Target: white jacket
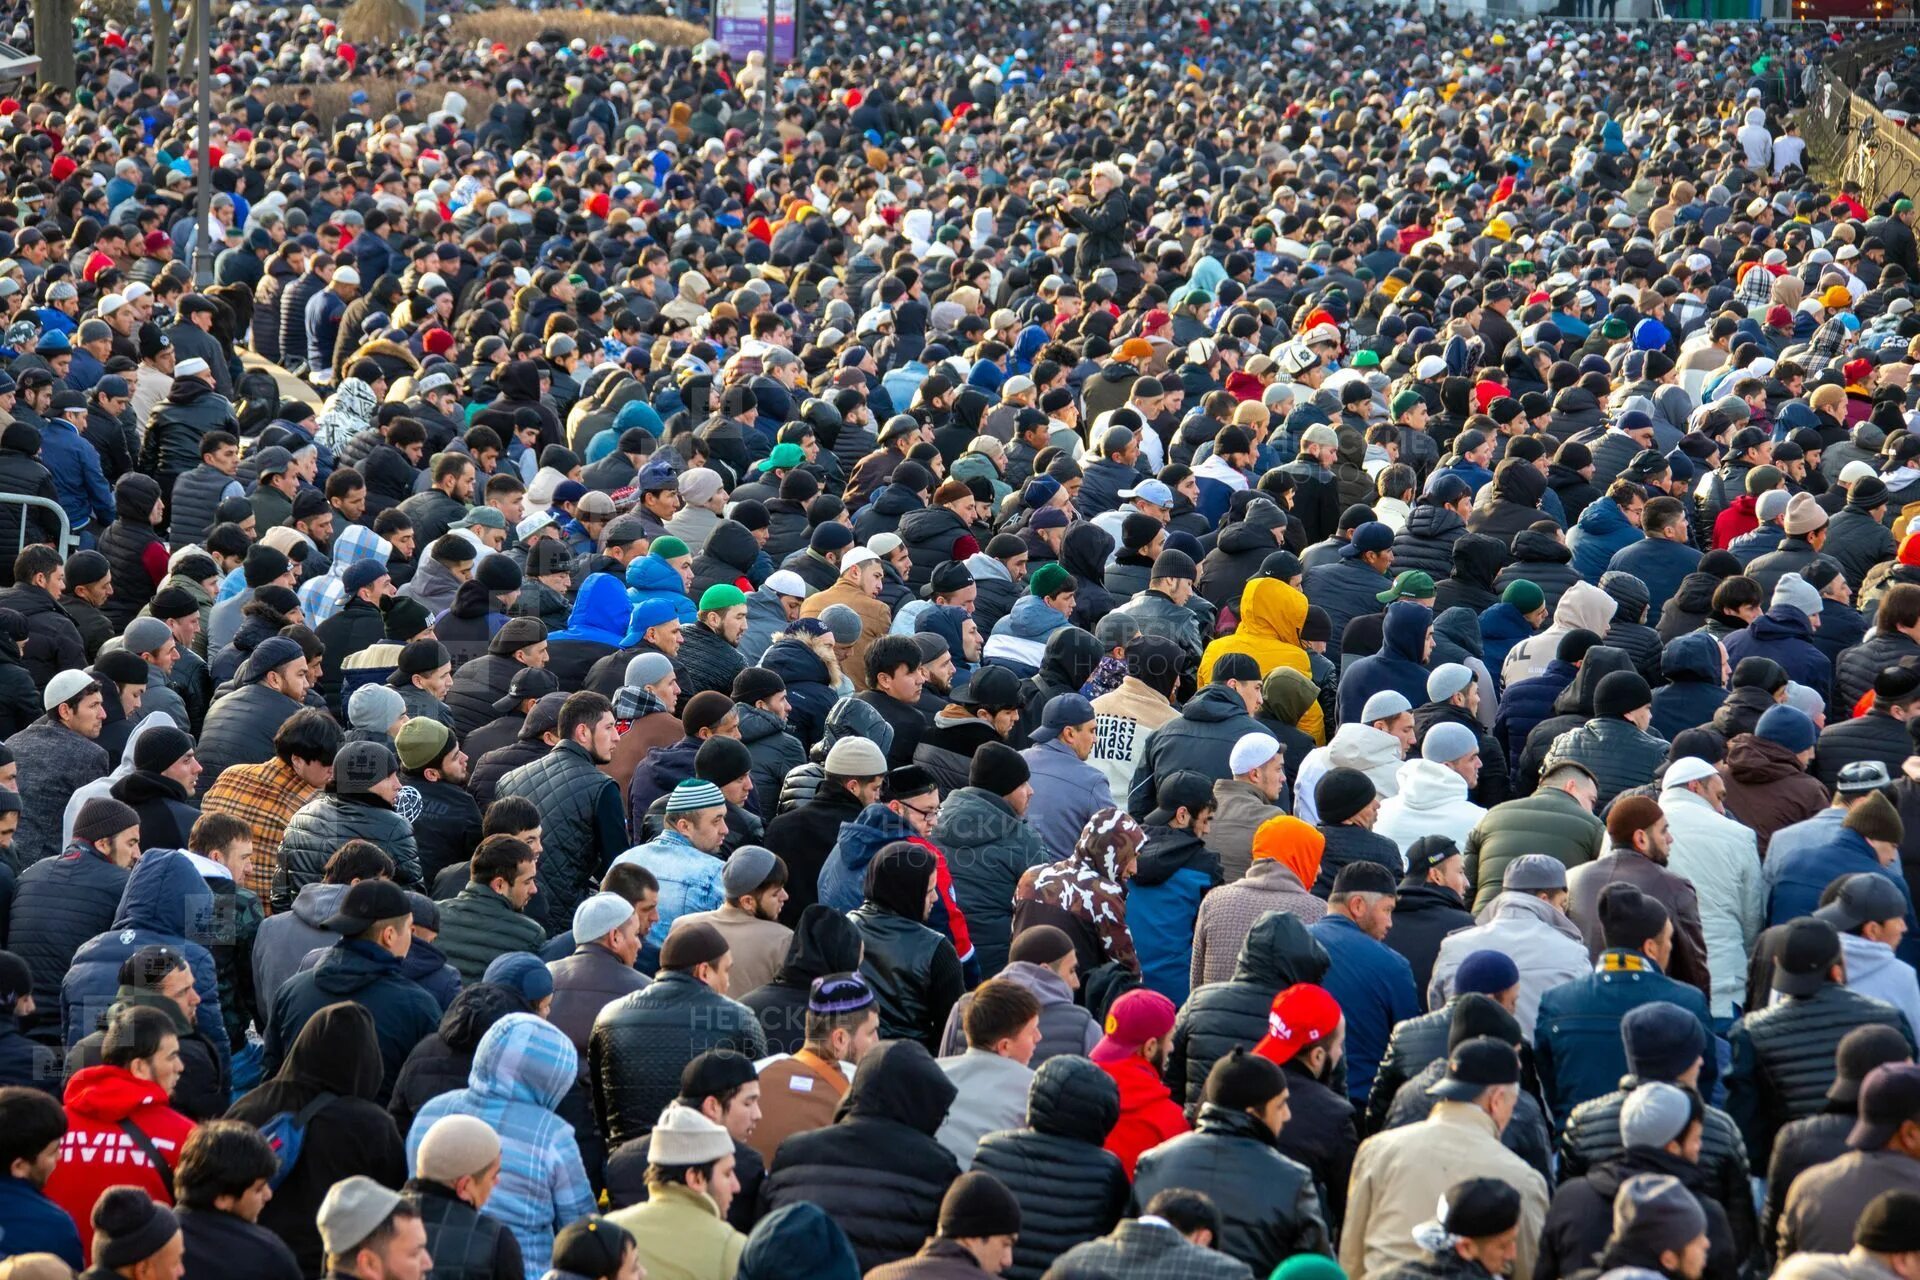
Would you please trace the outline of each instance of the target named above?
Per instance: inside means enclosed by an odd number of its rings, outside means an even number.
[[[1488,810],[1469,802],[1466,778],[1444,765],[1423,759],[1405,761],[1397,770],[1398,794],[1383,802],[1373,830],[1395,841],[1404,857],[1410,854],[1412,843],[1426,835],[1445,835],[1464,851],[1468,834]]]
[[[1316,826],[1319,821],[1315,796],[1319,782],[1330,769],[1337,767],[1355,768],[1367,774],[1381,798],[1390,797],[1398,793],[1397,772],[1402,760],[1402,743],[1393,735],[1365,724],[1347,723],[1340,726],[1326,747],[1316,748],[1303,758],[1294,787],[1294,816]]]
[[[1451,933],[1443,940],[1434,965],[1428,993],[1429,1008],[1438,1009],[1451,997],[1451,978],[1466,957],[1480,950],[1497,950],[1513,959],[1521,975],[1516,1017],[1528,1042],[1532,1042],[1540,998],[1549,989],[1592,973],[1594,967],[1580,931],[1564,913],[1534,894],[1508,891],[1503,892],[1476,915],[1477,925]]]
[[[1711,1006],[1714,1017],[1732,1017],[1736,1003],[1744,1000],[1750,954],[1765,923],[1765,891],[1755,832],[1715,810],[1705,799],[1681,786],[1663,790],[1658,800],[1669,822],[1673,840],[1667,869],[1689,880],[1697,891],[1711,981]]]
[[[1618,606],[1616,601],[1595,585],[1582,581],[1574,584],[1563,594],[1554,611],[1552,625],[1545,630],[1516,644],[1504,660],[1501,674],[1504,686],[1509,688],[1517,682],[1543,673],[1556,655],[1561,639],[1572,631],[1583,628],[1602,636],[1606,635]]]

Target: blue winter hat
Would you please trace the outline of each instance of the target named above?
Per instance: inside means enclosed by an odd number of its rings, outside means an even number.
[[[1812,749],[1815,745],[1818,733],[1813,721],[1801,710],[1785,704],[1778,704],[1769,708],[1760,718],[1754,732],[1757,738],[1775,743],[1796,754]]]
[[[783,1207],[761,1219],[750,1234],[739,1259],[738,1280],[858,1280],[861,1271],[855,1255],[841,1228],[816,1204],[800,1202]]]
[[[483,981],[508,987],[517,992],[530,1008],[553,994],[554,987],[552,974],[538,956],[528,952],[517,951],[505,953],[495,958],[484,971]]]
[[[1479,950],[1468,955],[1456,971],[1452,985],[1456,994],[1476,993],[1493,996],[1512,988],[1519,983],[1520,975],[1515,961],[1505,953],[1493,950]]]

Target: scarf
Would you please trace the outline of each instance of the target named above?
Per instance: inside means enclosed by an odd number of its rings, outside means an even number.
[[[613,711],[618,721],[631,722],[657,712],[669,714],[671,710],[645,687],[622,686],[617,692],[613,702]]]

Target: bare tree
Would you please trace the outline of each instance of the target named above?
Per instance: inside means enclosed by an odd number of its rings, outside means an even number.
[[[173,15],[167,0],[150,0],[149,6],[152,25],[152,39],[150,49],[150,71],[164,83],[171,67],[173,35]]]

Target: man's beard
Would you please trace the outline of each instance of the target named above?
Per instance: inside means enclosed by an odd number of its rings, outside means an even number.
[[[945,697],[951,694],[952,685],[950,681],[929,673],[926,678],[926,686],[940,696]]]

